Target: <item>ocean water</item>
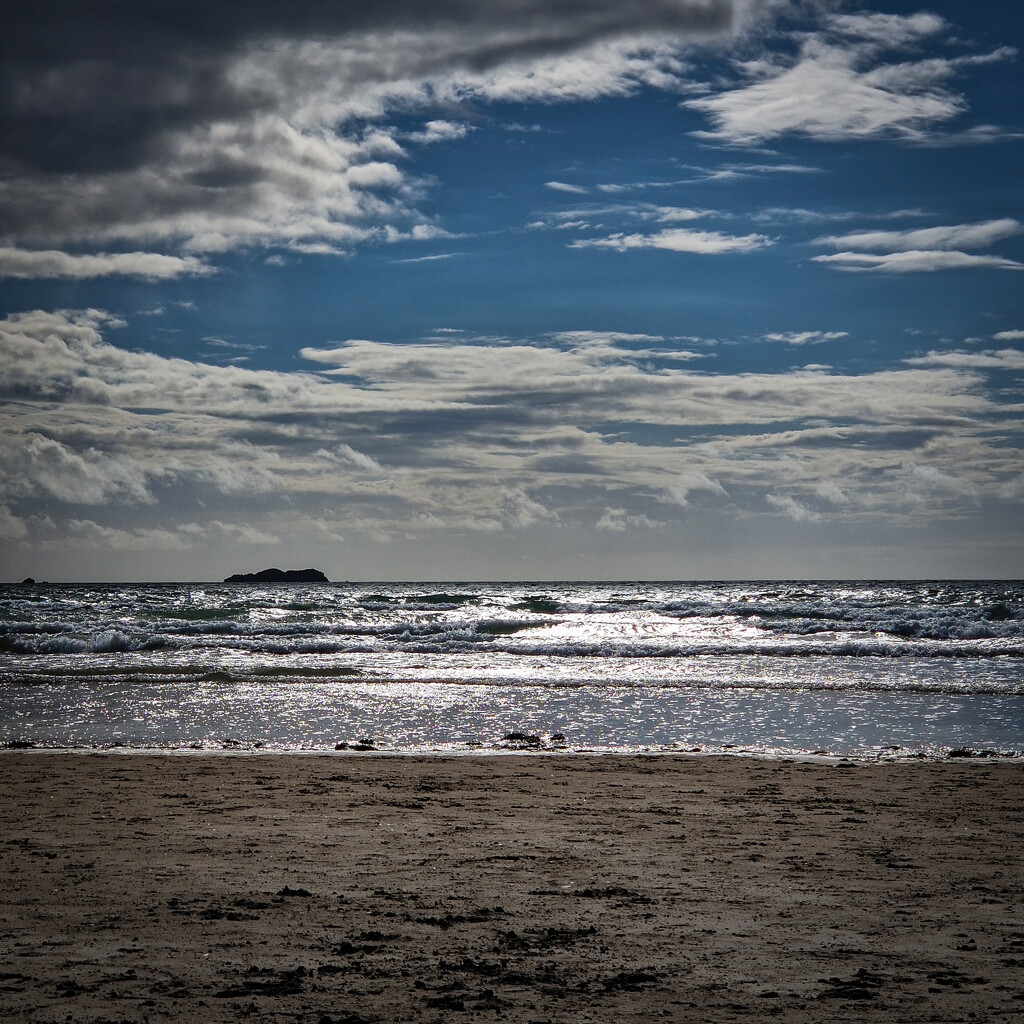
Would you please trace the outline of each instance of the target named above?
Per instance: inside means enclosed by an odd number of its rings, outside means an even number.
[[[9,747],[159,749],[330,750],[347,745],[396,752],[541,750],[600,751],[742,751],[767,754],[821,753],[865,758],[948,755],[950,751],[1024,752],[1024,585],[1020,582],[886,582],[419,584],[273,584],[48,585],[0,587],[0,744]]]

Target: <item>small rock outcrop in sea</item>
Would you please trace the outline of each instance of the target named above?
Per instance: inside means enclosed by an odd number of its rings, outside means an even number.
[[[373,739],[366,737],[353,742],[341,741],[337,743],[334,748],[337,751],[351,750],[358,751],[376,751],[377,748]]]
[[[21,581],[23,585],[34,585],[37,581],[31,577],[27,577]]]
[[[238,573],[225,578],[224,583],[311,583],[330,582],[325,574],[319,570],[311,568],[298,570],[283,570],[276,568],[268,568],[255,573]]]
[[[539,748],[542,744],[542,740],[539,735],[527,734],[520,731],[513,731],[506,734],[503,738],[505,742],[511,744],[517,749],[526,749]]]

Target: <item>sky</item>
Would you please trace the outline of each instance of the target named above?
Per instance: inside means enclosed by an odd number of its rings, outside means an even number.
[[[207,580],[267,566],[320,568],[333,580],[447,580],[1024,577],[1024,159],[1020,4],[837,0],[378,0],[374,3],[195,0],[41,0],[8,10],[0,40],[0,580]]]

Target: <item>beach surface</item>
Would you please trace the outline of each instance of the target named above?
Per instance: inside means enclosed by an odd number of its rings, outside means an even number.
[[[300,1021],[321,1024],[410,1021],[900,1021],[1024,1021],[1024,761],[987,759],[879,763],[783,761],[738,757],[501,756],[436,758],[366,754],[169,756],[21,752],[0,754],[0,871],[0,1017],[27,1021]]]

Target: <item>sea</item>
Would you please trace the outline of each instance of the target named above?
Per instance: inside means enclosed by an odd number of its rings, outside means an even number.
[[[1017,581],[691,582],[220,584],[43,584],[0,587],[0,746],[9,749],[279,752],[318,751],[409,753],[715,753],[879,759],[1024,755],[1024,583]]]

